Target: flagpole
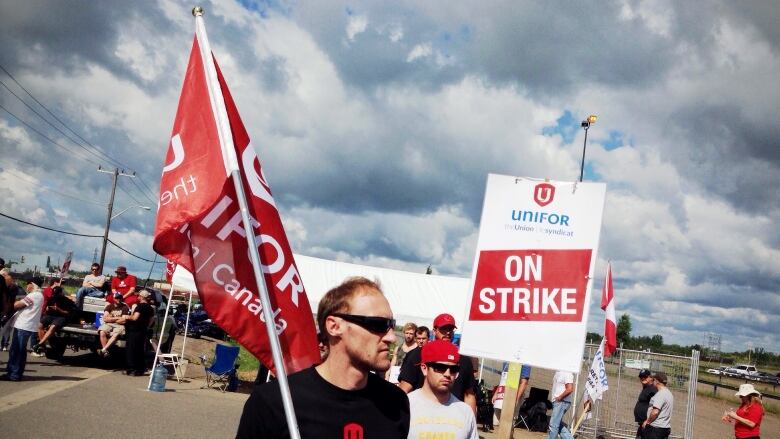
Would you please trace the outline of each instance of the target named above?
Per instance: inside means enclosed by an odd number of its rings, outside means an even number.
[[[155,369],[161,352],[161,348],[165,329],[165,324],[167,321],[172,300],[174,288],[173,282],[171,282],[171,285],[166,306],[165,314],[161,326],[160,335],[158,339],[155,356],[153,362],[152,367],[152,371],[150,374],[147,390],[150,390],[155,373]],[[155,312],[156,315],[156,309]]]
[[[263,273],[260,268],[261,264],[258,248],[251,222],[247,200],[240,174],[231,131],[223,96],[219,84],[213,58],[202,17],[204,11],[202,7],[197,6],[191,10],[196,20],[196,32],[205,69],[208,90],[217,125],[223,157],[228,172],[234,184],[248,246],[258,293],[262,306],[263,315],[271,347],[272,354],[289,432],[291,439],[300,439],[300,434],[298,428],[279,340],[276,330],[268,290]]]

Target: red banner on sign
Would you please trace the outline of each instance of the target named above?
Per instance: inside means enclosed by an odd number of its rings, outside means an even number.
[[[480,252],[469,318],[473,320],[506,321],[551,321],[578,322],[582,320],[592,250],[490,250]]]

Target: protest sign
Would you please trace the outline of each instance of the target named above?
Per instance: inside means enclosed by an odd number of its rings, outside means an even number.
[[[550,369],[578,372],[584,346],[592,277],[597,253],[605,194],[605,185],[601,183],[553,182],[490,174],[487,183],[471,285],[471,299],[462,328],[461,353],[525,364]]]

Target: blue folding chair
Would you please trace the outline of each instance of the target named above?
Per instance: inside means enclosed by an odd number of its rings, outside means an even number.
[[[217,387],[223,392],[228,388],[230,376],[235,373],[236,363],[240,348],[236,346],[217,344],[215,350],[215,357],[213,362],[206,368],[206,361],[203,362],[206,374],[206,388]]]

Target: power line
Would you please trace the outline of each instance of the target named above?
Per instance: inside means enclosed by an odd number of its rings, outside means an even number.
[[[151,204],[156,206],[158,202],[155,198],[154,196],[150,196],[147,191],[136,183],[136,179],[133,179],[129,181],[131,181],[139,192],[141,194],[148,200]]]
[[[53,144],[60,147],[84,160],[98,166],[101,166],[101,164],[92,160],[88,157],[80,156],[77,152],[66,147],[53,140],[17,116],[9,110],[0,104],[0,109],[4,110],[7,113],[12,117],[29,129]]]
[[[92,144],[74,130],[51,111],[17,80],[10,72],[0,65],[0,69],[22,90],[31,98],[53,118],[74,135],[101,155],[120,168],[129,169],[132,167],[126,165],[110,156],[97,147]],[[20,97],[15,93],[0,79],[3,86],[26,106],[48,124],[58,131],[66,138],[97,158],[96,154],[74,140],[63,132],[30,106]],[[145,188],[140,187],[137,182],[133,181],[133,183],[145,197],[147,197],[151,203],[156,204],[157,197],[152,189],[141,179],[141,183]],[[20,118],[12,114],[7,109],[2,108],[18,120],[23,123]],[[56,144],[38,131],[33,129],[35,132]],[[97,157],[101,160],[103,158]]]
[[[36,110],[15,93],[0,79],[0,85],[1,85],[31,111],[35,114],[47,124],[53,128],[58,132],[64,137],[72,142],[77,146],[83,149],[88,153],[102,160],[101,158],[78,142],[75,141],[59,128],[53,124]]]
[[[65,128],[77,137],[111,162],[116,165],[123,168],[129,168],[129,166],[125,165],[108,155],[85,139],[59,118],[44,105],[29,91],[9,72],[0,64],[0,69],[20,88],[51,116]],[[96,156],[96,153],[90,151],[85,147],[69,137],[31,107],[22,99],[13,92],[5,83],[0,80],[3,86],[36,114],[40,117],[64,136],[90,153]]]
[[[77,236],[85,237],[98,238],[102,238],[102,235],[91,235],[72,232],[56,229],[36,224],[17,218],[4,214],[0,212],[0,216],[31,226],[51,231],[59,233]]]
[[[133,200],[136,204],[141,205],[143,204],[131,194],[126,189],[122,187],[122,184],[118,182],[118,183],[117,187],[124,193]]]
[[[85,199],[74,195],[63,192],[57,190],[33,181],[28,178],[22,174],[20,174],[10,169],[6,168],[2,171],[9,173],[26,182],[31,185],[35,186],[41,189],[47,190],[65,197],[71,198],[80,201],[84,202],[98,205],[105,206],[105,203],[100,202],[92,200]]]
[[[157,198],[156,192],[150,189],[148,185],[144,182],[144,179],[140,178],[139,179],[139,180],[144,187],[145,187],[147,191],[146,193],[150,194],[151,196],[149,198],[152,203],[156,205],[158,201],[157,200],[158,196]],[[141,192],[145,192],[143,190],[138,184],[135,180],[132,180],[133,184],[134,184],[138,187]]]
[[[0,216],[31,226],[63,234],[78,236],[82,237],[99,238],[103,238],[103,235],[93,235],[83,234],[56,229],[36,224],[17,218],[4,214],[0,212]],[[119,249],[128,254],[143,261],[157,263],[157,262],[137,255],[122,247],[110,239],[106,240]]]
[[[148,259],[137,255],[125,249],[110,239],[108,239],[108,243],[109,242],[116,247],[126,253],[136,258],[147,262],[157,263],[161,263],[163,262],[159,262]]]

